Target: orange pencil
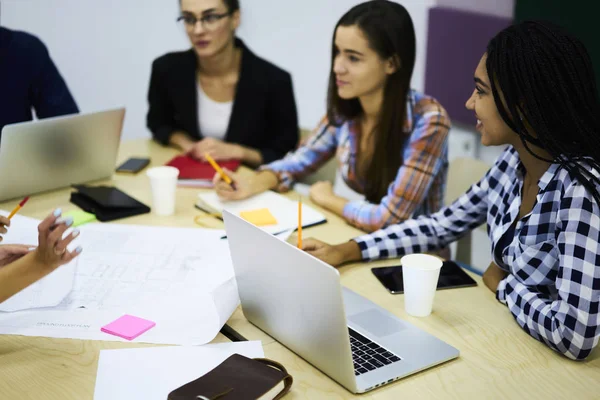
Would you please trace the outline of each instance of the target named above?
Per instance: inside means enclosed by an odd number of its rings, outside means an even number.
[[[299,199],[298,206],[298,248],[302,250],[302,203],[301,199]]]
[[[15,207],[8,217],[9,220],[23,207],[28,200],[29,198],[29,196],[27,196]]]
[[[203,154],[207,160],[210,164],[225,182],[230,185],[233,190],[237,190],[234,183],[231,179],[220,167],[211,156],[207,153]]]

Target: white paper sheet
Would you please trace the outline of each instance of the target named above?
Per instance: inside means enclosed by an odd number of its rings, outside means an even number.
[[[202,203],[208,204],[211,208],[220,212],[225,209],[234,214],[238,215],[242,212],[265,208],[268,208],[271,213],[276,219],[278,223],[277,225],[264,226],[260,228],[272,234],[280,233],[292,229],[296,229],[298,224],[298,207],[296,202],[271,191],[267,191],[244,200],[228,202],[221,202],[216,193],[212,192],[198,194],[199,199],[198,206],[202,208]],[[311,207],[304,204],[302,206],[302,223],[304,227],[313,225],[326,221],[325,216]]]
[[[156,326],[133,341],[166,344],[204,344],[213,339],[239,303],[227,242],[220,239],[224,231],[198,229],[92,224],[81,228],[80,243],[85,250],[76,260],[77,269],[72,289],[56,307],[10,313],[0,313],[0,333],[80,339],[126,341],[124,339],[101,332],[100,328],[126,313],[157,322]]]
[[[217,366],[230,356],[236,353],[251,358],[264,357],[263,347],[259,341],[207,345],[196,347],[164,347],[116,350],[104,350],[100,352],[94,397],[95,400],[129,400],[133,399],[156,400],[165,400],[171,391],[206,374]]]
[[[70,263],[61,267],[42,279],[23,290],[0,304],[0,312],[11,312],[25,309],[57,306],[68,294],[72,288],[74,280],[77,262],[75,260]],[[1,244],[22,244],[34,246],[38,246],[38,225],[42,221],[16,214],[11,220],[11,224],[6,235],[4,235]],[[0,214],[6,216],[10,213],[0,209]]]

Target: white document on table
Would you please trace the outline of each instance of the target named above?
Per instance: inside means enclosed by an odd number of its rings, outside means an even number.
[[[71,289],[59,304],[49,308],[28,310],[11,313],[0,313],[0,333],[78,339],[127,341],[121,338],[101,332],[100,328],[125,314],[129,314],[156,322],[156,326],[134,340],[138,342],[194,345],[207,343],[213,339],[239,304],[239,300],[227,242],[220,239],[224,232],[217,230],[137,226],[110,224],[93,224],[82,227],[79,243],[84,249],[82,254],[75,259],[76,269]],[[49,282],[61,284],[54,276]]]
[[[267,191],[244,200],[224,202],[222,203],[215,192],[202,193],[198,195],[197,207],[205,210],[209,212],[216,212],[221,213],[224,209],[234,214],[239,216],[241,212],[252,211],[260,209],[267,208],[277,221],[277,225],[261,226],[260,228],[272,234],[277,234],[292,229],[297,229],[298,223],[298,203],[272,191]],[[302,204],[302,223],[303,227],[313,226],[322,223],[326,221],[326,217],[321,213],[306,204]]]
[[[204,375],[216,367],[233,354],[238,354],[251,358],[263,358],[264,354],[261,342],[257,341],[215,344],[193,347],[163,347],[115,350],[104,350],[100,352],[94,397],[95,400],[129,400],[133,399],[156,400],[166,400],[170,392]]]
[[[48,275],[0,304],[0,312],[11,312],[26,309],[55,306],[61,303],[71,290],[73,286],[76,268],[76,260],[59,268]],[[3,239],[0,244],[23,244],[37,247],[38,243],[38,226],[41,221],[36,219],[23,216],[17,214],[11,220],[11,224],[7,234],[3,235]],[[0,214],[6,216],[10,213],[0,209]],[[73,246],[69,246],[71,251]]]

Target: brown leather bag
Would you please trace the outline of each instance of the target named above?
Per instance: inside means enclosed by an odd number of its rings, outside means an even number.
[[[203,376],[176,389],[169,394],[168,400],[255,400],[262,397],[283,381],[283,389],[273,397],[273,400],[279,400],[290,391],[293,379],[282,365],[274,361],[262,358],[251,359],[235,353],[214,369]]]

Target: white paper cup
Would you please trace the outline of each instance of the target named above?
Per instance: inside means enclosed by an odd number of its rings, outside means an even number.
[[[442,262],[439,258],[425,254],[410,254],[401,258],[403,276],[405,311],[410,315],[418,317],[424,317],[431,314]]]
[[[155,214],[161,216],[166,216],[173,215],[175,210],[175,202],[177,181],[179,173],[179,169],[168,166],[161,166],[149,169],[146,173],[150,180],[152,195],[152,201],[153,205],[152,209]]]

